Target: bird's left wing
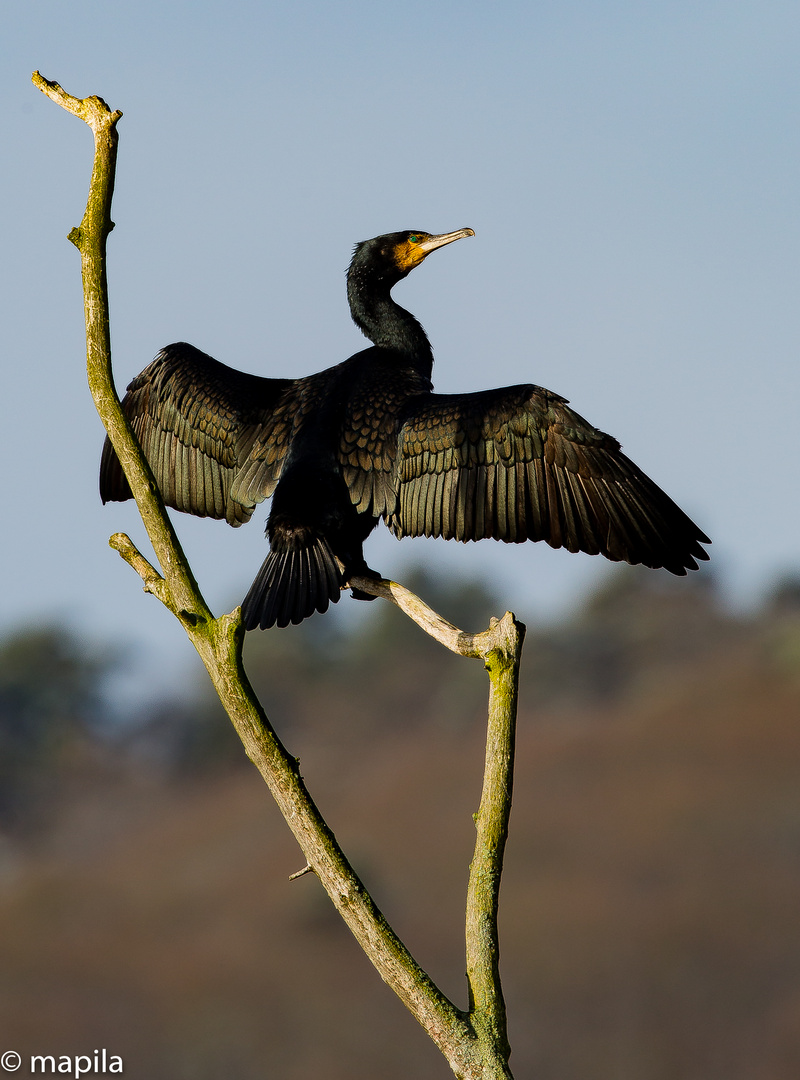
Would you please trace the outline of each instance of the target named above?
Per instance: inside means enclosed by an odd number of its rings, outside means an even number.
[[[423,395],[410,404],[399,433],[395,480],[397,492],[395,509],[385,516],[395,535],[438,536],[465,541],[492,538],[509,542],[545,540],[549,545],[667,569],[681,575],[708,556],[700,545],[709,540],[665,493],[622,453],[618,441],[589,424],[556,395],[530,384],[464,395]]]

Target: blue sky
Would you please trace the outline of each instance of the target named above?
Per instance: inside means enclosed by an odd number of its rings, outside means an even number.
[[[354,241],[405,227],[440,232],[471,225],[477,236],[440,252],[395,291],[423,323],[435,347],[435,386],[445,393],[532,380],[566,396],[580,413],[621,440],[626,450],[714,538],[712,569],[733,604],[752,603],[778,574],[800,567],[797,449],[800,233],[800,7],[787,1],[690,2],[360,3],[71,3],[32,1],[6,14],[0,52],[3,99],[4,325],[5,586],[0,604],[0,633],[30,618],[66,617],[90,634],[147,643],[169,659],[186,656],[180,632],[106,543],[120,528],[145,543],[130,506],[99,506],[96,465],[103,435],[85,386],[79,261],[65,234],[82,216],[91,161],[90,131],[41,95],[29,81],[34,68],[78,96],[98,94],[123,112],[109,267],[115,369],[121,387],[167,342],[185,338],[231,365],[269,375],[301,375],[337,362],[366,344],[347,316],[343,277]],[[535,547],[392,540],[384,531],[368,542],[369,563],[394,578],[415,562],[493,581],[502,603],[528,620],[567,609],[608,570],[603,560]],[[244,530],[178,516],[178,527],[212,608],[229,609],[245,592],[264,554],[263,512]]]

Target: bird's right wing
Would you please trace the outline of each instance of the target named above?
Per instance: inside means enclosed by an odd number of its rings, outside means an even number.
[[[511,542],[544,540],[552,546],[670,570],[677,575],[698,567],[695,560],[709,557],[700,545],[709,541],[680,508],[625,455],[615,439],[592,426],[570,408],[565,400],[531,384],[463,395],[423,395],[411,402],[399,433],[396,470],[396,505],[386,518],[395,535],[438,536],[466,541],[490,538]]]
[[[263,378],[234,370],[184,342],[165,347],[148,367],[132,381],[122,404],[153,472],[166,505],[199,516],[223,517],[234,526],[249,520],[256,503],[270,494],[278,480],[290,437],[292,380]],[[128,500],[132,494],[114,449],[107,437],[101,458],[100,491],[103,502]],[[246,464],[255,444],[271,445],[269,460],[262,458],[245,483],[241,482],[242,466]]]

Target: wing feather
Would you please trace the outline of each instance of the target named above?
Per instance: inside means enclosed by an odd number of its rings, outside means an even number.
[[[396,501],[385,515],[395,535],[434,535],[466,541],[490,537],[508,542],[543,540],[551,545],[659,568],[682,574],[708,556],[701,545],[710,541],[673,501],[626,457],[615,439],[592,426],[569,407],[567,401],[536,386],[527,385],[458,396],[422,394],[409,403],[400,425],[395,469]]]
[[[187,343],[176,343],[163,349],[152,363],[130,383],[123,404],[167,505],[200,516],[224,517],[235,526],[249,519],[257,502],[272,492],[280,473],[289,440],[286,430],[292,407],[294,380],[268,379],[239,372],[222,364]],[[101,462],[100,485],[102,501],[130,499],[131,491],[110,441],[106,438]],[[268,451],[258,455],[266,444]]]

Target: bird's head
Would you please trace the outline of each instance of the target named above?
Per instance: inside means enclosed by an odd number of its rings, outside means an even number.
[[[355,246],[349,272],[365,271],[376,278],[387,279],[392,283],[400,280],[423,261],[433,251],[458,239],[475,235],[471,228],[463,228],[453,232],[435,235],[419,230],[411,230],[383,235],[360,243]]]

